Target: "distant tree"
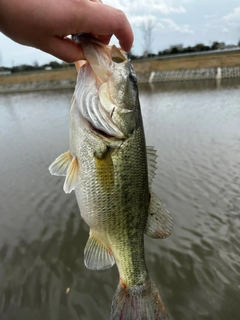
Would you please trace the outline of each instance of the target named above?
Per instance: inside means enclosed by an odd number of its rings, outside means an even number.
[[[33,67],[37,69],[39,66],[38,61],[36,59],[33,63]]]
[[[62,68],[62,65],[59,63],[55,61],[53,61],[49,63],[49,67],[50,65],[53,69],[58,68]]]
[[[205,45],[201,43],[196,45],[195,44],[194,50],[197,51],[204,51],[205,46],[203,46]]]
[[[12,73],[22,72],[33,71],[34,69],[34,67],[30,65],[27,65],[23,64],[25,65],[16,66],[12,67],[11,72],[12,70]]]
[[[198,52],[199,51],[205,51],[210,49],[210,47],[209,46],[205,46],[205,45],[200,43],[200,44],[195,45],[195,47],[193,47],[193,50]]]
[[[152,40],[152,34],[154,26],[153,21],[154,20],[150,19],[141,23],[141,29],[143,37],[144,44],[143,45],[143,51],[144,57],[147,57],[150,52],[151,52]]]
[[[153,53],[149,53],[148,56],[149,57],[156,57],[157,55]]]
[[[215,41],[214,41],[211,47],[212,50],[214,50],[218,49],[219,42]]]
[[[173,47],[170,52],[172,54],[176,54],[180,53],[179,49],[177,47]]]
[[[131,50],[128,54],[128,58],[131,60],[134,60],[138,58],[137,56],[132,53],[132,52]]]
[[[162,55],[166,55],[170,54],[170,49],[166,49],[162,51]]]
[[[194,51],[194,49],[190,46],[183,49],[184,54],[185,53],[195,52]]]
[[[65,62],[62,62],[61,66],[63,66],[61,67],[67,69],[73,65],[74,67],[74,64],[70,64]]]

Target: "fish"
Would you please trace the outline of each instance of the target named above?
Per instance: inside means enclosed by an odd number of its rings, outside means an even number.
[[[173,227],[172,218],[165,206],[152,189],[152,181],[155,175],[157,154],[154,147],[146,147],[144,129],[139,98],[137,78],[133,66],[126,53],[120,48],[103,44],[95,39],[83,34],[74,35],[73,40],[80,44],[87,60],[76,64],[78,71],[77,81],[71,104],[70,115],[70,126],[69,151],[62,154],[50,165],[49,170],[52,175],[65,176],[63,188],[66,194],[74,190],[82,218],[90,228],[89,237],[84,252],[84,262],[86,267],[92,270],[102,270],[110,268],[116,263],[119,273],[119,284],[113,297],[110,320],[167,320],[168,316],[165,307],[155,283],[151,279],[146,265],[144,247],[144,234],[154,238],[164,239],[170,235]]]

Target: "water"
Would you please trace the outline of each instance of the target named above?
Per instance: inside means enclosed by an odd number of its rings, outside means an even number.
[[[160,291],[171,320],[213,320],[238,319],[240,311],[240,115],[240,80],[222,82],[218,85],[214,82],[195,82],[141,86],[140,93],[147,142],[158,149],[158,168],[154,186],[155,191],[162,199],[174,218],[174,229],[172,235],[165,240],[154,240],[146,237],[146,257],[149,270]],[[88,237],[88,228],[80,218],[74,194],[65,195],[62,189],[63,181],[62,177],[52,177],[46,168],[61,153],[68,150],[68,131],[69,109],[72,91],[61,91],[0,95],[0,285],[0,320],[43,320],[96,320],[105,320],[109,318],[112,297],[118,282],[117,267],[104,271],[91,271],[85,268],[83,262],[83,250]]]

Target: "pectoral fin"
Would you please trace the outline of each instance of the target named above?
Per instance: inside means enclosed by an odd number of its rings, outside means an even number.
[[[61,176],[66,176],[67,172],[67,170],[72,160],[72,156],[69,150],[56,158],[54,162],[50,165],[49,170],[52,175]]]
[[[154,193],[151,193],[150,196],[149,212],[145,233],[149,236],[153,238],[160,238],[164,239],[170,235],[173,227],[173,223],[172,218],[162,202]]]
[[[90,231],[90,235],[84,251],[84,262],[86,267],[92,270],[103,270],[109,268],[113,266],[115,262],[113,255],[110,249],[107,249]]]
[[[75,189],[77,185],[77,179],[78,175],[79,167],[78,161],[76,157],[74,157],[71,162],[68,168],[65,181],[64,183],[63,190],[66,192],[64,193],[69,193]]]

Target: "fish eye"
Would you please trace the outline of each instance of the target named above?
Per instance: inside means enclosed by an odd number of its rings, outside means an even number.
[[[112,61],[116,63],[122,63],[127,60],[126,57],[117,47],[113,46],[112,45],[111,55]]]
[[[114,57],[113,55],[112,60],[113,62],[117,63],[121,63],[125,61],[126,60],[118,56],[116,56]]]

